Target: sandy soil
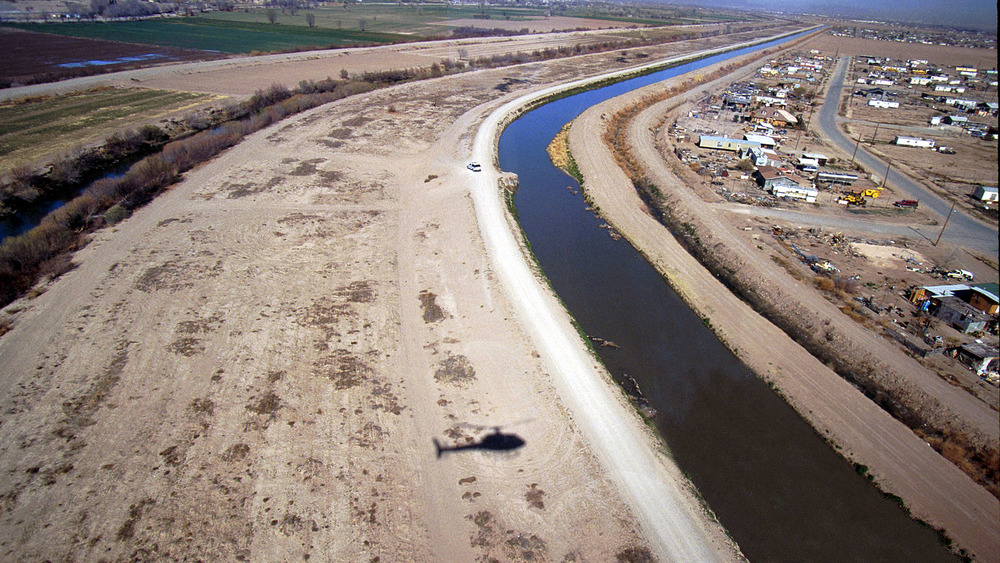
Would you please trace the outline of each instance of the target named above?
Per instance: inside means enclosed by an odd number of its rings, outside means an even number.
[[[824,52],[855,56],[890,57],[903,60],[916,59],[928,60],[931,64],[950,65],[969,65],[984,69],[997,67],[997,50],[981,49],[889,41],[881,41],[872,39],[836,36],[825,34],[812,41],[811,47]]]
[[[20,97],[68,92],[105,85],[162,88],[245,97],[275,82],[292,88],[301,80],[320,80],[330,77],[338,77],[342,69],[352,73],[423,67],[445,59],[459,60],[461,52],[472,58],[538,50],[553,47],[597,43],[619,37],[614,30],[596,30],[480,39],[458,39],[354,49],[323,50],[260,56],[235,57],[222,60],[182,63],[68,80],[57,83],[35,85],[0,90],[0,100],[15,99]]]
[[[78,268],[42,288],[43,294],[12,305],[14,328],[0,340],[0,553],[4,559],[139,559],[292,560],[309,556],[329,560],[608,560],[651,555],[688,560],[739,559],[738,552],[702,511],[693,493],[626,401],[584,349],[555,300],[533,276],[511,284],[513,267],[527,268],[506,216],[495,213],[499,199],[488,169],[478,176],[464,169],[469,153],[487,163],[494,129],[475,130],[487,115],[494,126],[504,115],[492,111],[515,98],[496,86],[534,88],[633,64],[615,53],[456,76],[384,90],[317,108],[255,135],[228,153],[188,174],[185,180],[114,229],[101,231],[75,259]],[[496,428],[522,437],[527,445],[512,452],[464,451],[435,456],[432,437],[447,445],[473,445]],[[655,58],[696,45],[675,45],[646,50]],[[716,37],[699,47],[730,42]]]
[[[918,517],[946,529],[959,545],[988,561],[1000,555],[997,523],[1000,519],[1000,503],[951,464],[780,331],[734,296],[678,244],[669,232],[652,218],[604,144],[595,140],[602,138],[606,116],[656,89],[670,86],[670,82],[612,100],[589,110],[574,122],[570,135],[571,150],[586,181],[585,188],[612,224],[646,254],[690,303],[708,318],[723,338],[753,370],[775,385],[794,407],[849,458],[868,466],[882,488],[899,496]],[[629,136],[648,173],[672,200],[678,213],[706,229],[701,236],[730,249],[744,261],[741,267],[751,268],[815,310],[830,306],[825,300],[785,275],[747,240],[741,240],[727,217],[706,203],[675,176],[657,149],[654,135],[665,112],[678,103],[675,98],[646,109],[630,125]],[[996,440],[996,413],[964,393],[942,388],[938,379],[917,377],[911,381],[953,407]],[[917,370],[927,370],[888,347],[883,352]],[[694,90],[689,96],[701,96],[721,82]],[[844,315],[833,315],[829,322],[843,323]]]
[[[492,29],[496,28],[515,31],[523,29],[527,29],[532,32],[550,32],[564,30],[591,29],[610,29],[644,27],[634,23],[606,20],[559,16],[545,17],[514,20],[492,19],[488,20],[472,19],[457,19],[439,22],[439,25],[457,27],[472,27]]]

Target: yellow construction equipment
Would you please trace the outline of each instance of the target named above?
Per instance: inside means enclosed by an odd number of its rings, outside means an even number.
[[[842,195],[837,199],[838,203],[849,205],[864,206],[866,205],[866,201],[864,197],[861,193],[848,193]]]

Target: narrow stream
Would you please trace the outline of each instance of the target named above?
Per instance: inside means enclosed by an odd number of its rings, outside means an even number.
[[[620,384],[628,373],[658,412],[654,420],[681,469],[689,476],[714,512],[751,561],[939,561],[956,559],[931,530],[913,521],[893,502],[883,497],[783,401],[734,357],[629,243],[611,239],[598,218],[586,210],[576,182],[552,165],[544,149],[560,128],[590,106],[630,90],[782,42],[787,39],[716,56],[554,101],[523,115],[504,130],[498,146],[501,169],[519,174],[520,186],[514,199],[522,228],[553,287],[587,334],[616,342],[621,349],[600,348],[598,353]]]

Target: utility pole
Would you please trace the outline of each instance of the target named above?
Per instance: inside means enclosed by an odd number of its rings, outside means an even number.
[[[852,166],[854,163],[856,154],[858,150],[861,140],[861,136],[859,135],[850,163]]]
[[[887,163],[887,169],[881,185],[879,189],[884,189],[886,184],[887,178],[891,167],[891,163]]]
[[[947,216],[940,232],[933,246],[937,246],[950,219],[950,217],[953,212],[955,208],[955,202],[953,205]]]
[[[873,135],[870,142],[870,146],[873,146],[875,141],[880,124],[880,122],[877,122],[876,125]]]

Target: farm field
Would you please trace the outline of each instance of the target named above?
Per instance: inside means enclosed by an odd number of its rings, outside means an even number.
[[[183,111],[220,99],[221,96],[138,88],[106,88],[55,97],[38,98],[0,105],[0,157],[2,161],[1,174],[21,164],[28,164],[83,144],[102,140],[116,131],[150,122],[154,123],[167,114]]]
[[[112,41],[89,39],[34,32],[0,26],[0,42],[5,45],[4,57],[0,57],[0,88],[26,84],[42,83],[95,74],[125,70],[158,64],[218,58],[221,54],[202,51],[124,42],[118,39]]]
[[[122,41],[179,48],[235,53],[265,52],[311,48],[382,44],[406,40],[406,36],[353,29],[334,29],[292,25],[231,21],[212,18],[197,17],[138,21],[53,24],[14,24],[19,29],[93,39]]]

